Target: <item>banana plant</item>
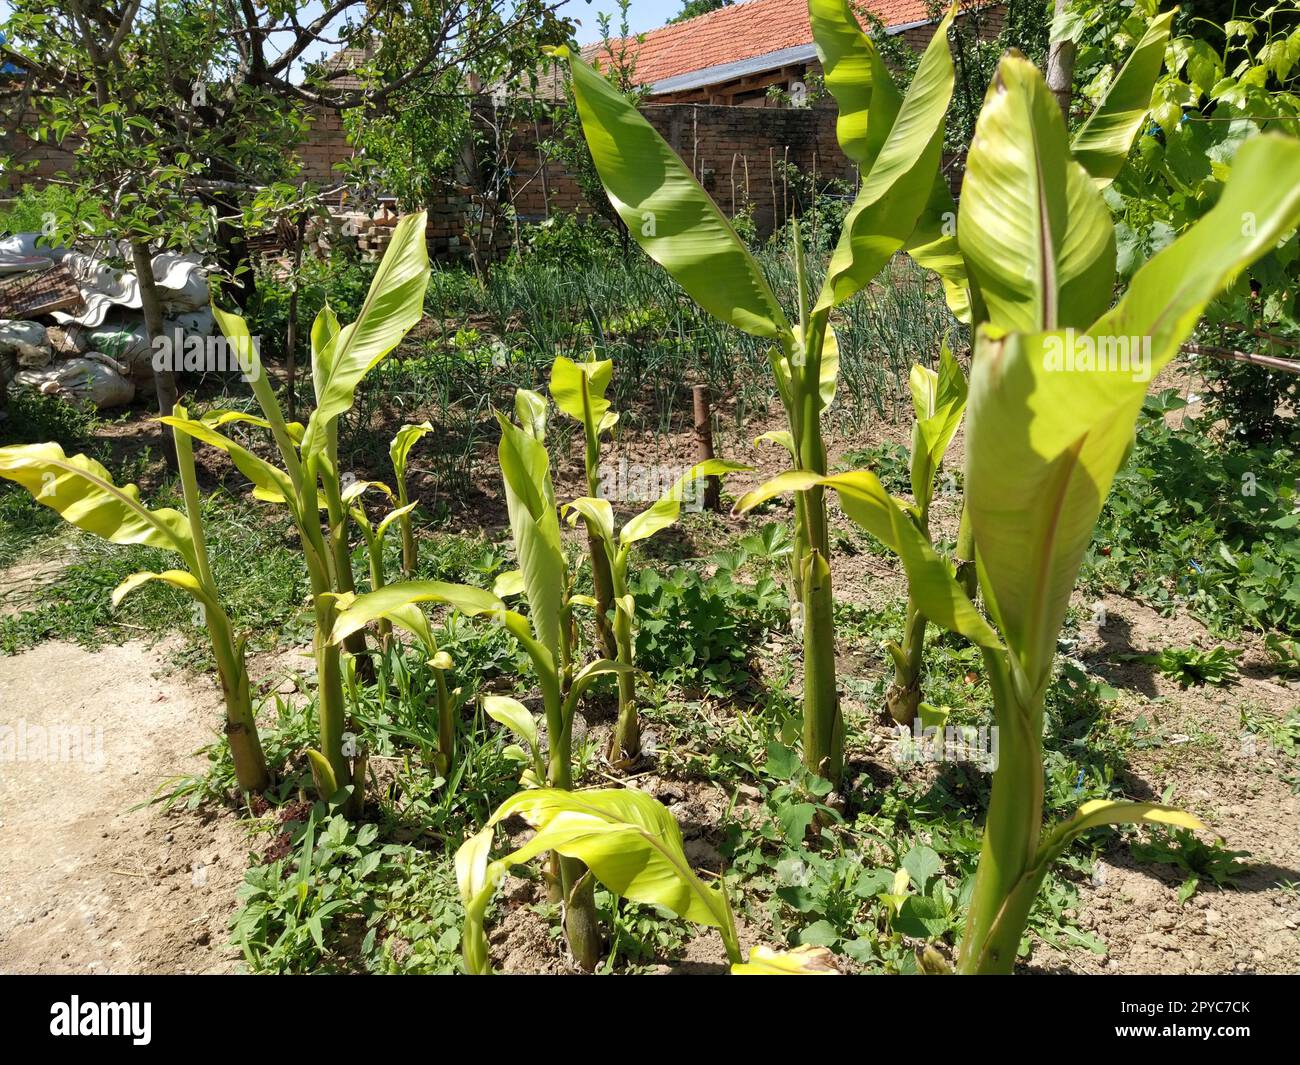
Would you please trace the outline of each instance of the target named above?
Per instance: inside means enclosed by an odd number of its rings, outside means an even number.
[[[967,399],[966,381],[946,342],[941,349],[940,366],[937,372],[919,364],[913,366],[908,380],[916,417],[911,445],[910,474],[913,502],[908,511],[921,534],[930,539],[929,515],[938,469],[961,422]],[[928,619],[909,590],[902,645],[892,642],[885,644],[895,666],[894,678],[886,693],[886,706],[893,720],[900,725],[911,726],[921,703],[920,678]]]
[[[619,414],[613,411],[605,395],[612,378],[613,363],[610,359],[579,363],[560,355],[552,365],[549,388],[552,399],[559,410],[583,426],[584,464],[588,497],[600,497],[600,440],[617,425]],[[605,542],[588,522],[588,549],[595,603],[595,618],[598,641],[605,657],[616,658],[618,647],[611,615],[617,593],[614,589],[611,565]]]
[[[178,554],[185,568],[131,574],[111,593],[113,606],[146,582],[161,581],[189,594],[201,608],[216,663],[226,711],[225,732],[240,790],[259,793],[269,785],[269,775],[256,724],[244,651],[246,642],[236,636],[213,579],[201,519],[201,509],[192,450],[188,436],[177,435],[175,443],[186,513],[167,508],[149,509],[141,502],[138,488],[132,484],[118,487],[104,466],[84,455],[67,456],[56,442],[0,447],[0,476],[26,487],[36,501],[50,508],[73,525],[115,544],[141,544]],[[179,405],[172,409],[175,421],[188,421],[187,411]]]
[[[839,47],[839,35],[855,35],[854,57],[871,56],[872,64],[852,63],[841,72],[856,85],[859,111],[839,116],[838,139],[862,171],[861,189],[847,215],[819,293],[813,297],[801,239],[794,240],[799,294],[797,320],[792,326],[762,272],[728,221],[670,146],[610,83],[565,47],[553,52],[569,63],[574,96],[588,146],[605,189],[633,237],[651,258],[663,266],[701,307],[725,323],[770,343],[769,357],[789,428],[772,437],[789,451],[794,469],[821,476],[826,472],[826,449],[819,420],[833,398],[838,356],[830,315],[870,282],[911,237],[934,192],[954,74],[946,36],[955,8],[948,11],[923,55],[907,93],[887,108],[884,93],[871,93],[872,66],[884,68],[868,38],[859,29],[846,0],[810,0],[814,34],[820,53]],[[814,480],[796,498],[794,586],[804,650],[803,759],[811,772],[838,781],[843,766],[843,725],[836,682],[829,544],[823,491]]]
[[[687,491],[698,488],[703,478],[746,469],[741,464],[709,459],[691,468],[670,487],[658,501],[616,531],[612,504],[601,495],[600,442],[620,420],[605,397],[612,375],[612,360],[579,363],[560,355],[552,365],[549,393],[559,410],[582,425],[584,434],[584,460],[588,493],[563,507],[571,526],[581,520],[586,528],[594,597],[572,596],[570,601],[593,608],[601,654],[629,667],[618,675],[618,718],[607,755],[614,766],[628,767],[640,757],[640,731],[635,699],[634,647],[635,604],[626,584],[631,547],[677,522]]]
[[[398,508],[408,508],[407,464],[410,452],[417,441],[434,429],[428,420],[422,423],[402,425],[390,443],[389,453],[395,479]],[[411,518],[411,513],[408,509],[398,518],[402,545],[402,573],[408,579],[414,577],[418,562],[418,550]]]
[[[628,590],[628,568],[633,545],[676,523],[688,491],[700,491],[705,478],[748,469],[742,464],[711,458],[690,468],[653,504],[616,530],[613,508],[607,499],[592,496],[579,498],[563,507],[572,526],[580,519],[585,523],[590,541],[599,544],[601,555],[608,565],[614,613],[612,629],[616,647],[615,660],[626,667],[618,676],[618,715],[608,754],[611,764],[626,767],[640,757],[640,734],[635,695],[635,657],[634,652],[635,600]],[[594,597],[587,604],[599,612],[599,599]],[[571,602],[582,602],[583,597],[573,595]]]
[[[395,583],[342,604],[334,621],[332,638],[336,646],[372,622],[387,619],[399,625],[403,614],[426,602],[445,604],[468,616],[482,616],[504,625],[532,660],[540,691],[547,739],[544,779],[548,789],[573,789],[572,725],[581,697],[600,676],[630,672],[631,666],[602,657],[577,668],[574,662],[572,579],[561,536],[556,498],[545,444],[546,400],[536,392],[521,389],[515,394],[519,426],[498,412],[501,436],[498,452],[518,569],[498,576],[493,591],[443,582],[417,581]],[[584,969],[593,971],[600,958],[600,936],[594,906],[594,882],[580,859],[558,852],[554,879],[564,904],[566,936],[573,956]],[[494,703],[495,716],[535,747],[537,734],[508,721],[505,704]],[[528,604],[528,617],[508,608],[505,599],[522,593]],[[529,774],[541,768],[540,759],[534,758]]]
[[[920,609],[933,621],[979,646],[991,686],[1000,748],[975,884],[957,961],[961,973],[1008,973],[1012,969],[1035,896],[1051,864],[1078,835],[1100,825],[1147,822],[1204,828],[1196,817],[1157,804],[1099,800],[1085,804],[1070,820],[1043,828],[1043,705],[1062,623],[1084,551],[1117,469],[1130,451],[1135,425],[1150,379],[1173,358],[1209,303],[1239,272],[1273,249],[1300,222],[1300,140],[1267,134],[1243,144],[1216,208],[1138,271],[1121,301],[1108,311],[1114,267],[1112,223],[1094,183],[1069,153],[1063,121],[1040,74],[1020,56],[1004,57],[976,127],[958,227],[978,297],[1023,321],[1020,332],[986,323],[977,330],[967,413],[966,492],[986,621],[904,509],[868,470],[821,478],[803,471],[782,475],[737,502],[738,511],[814,482],[836,491],[844,513],[900,555]],[[998,230],[967,226],[966,212],[1004,222]],[[1039,158],[1026,159],[1027,144]]]
[[[198,420],[163,418],[177,432],[224,451],[253,485],[254,498],[287,506],[297,528],[310,583],[315,621],[314,645],[318,682],[318,748],[308,752],[317,793],[327,801],[346,788],[346,809],[353,813],[361,807],[364,757],[353,762],[344,750],[345,707],[339,647],[330,639],[339,597],[355,594],[348,530],[349,520],[338,459],[337,418],[351,409],[357,388],[368,371],[385,358],[420,319],[429,275],[424,213],[405,216],[394,229],[393,239],[378,268],[356,321],[342,327],[328,305],[319,313],[311,329],[312,374],[317,405],[305,426],[287,423],[251,339],[246,321],[213,306],[214,317],[246,367],[263,418],[232,412],[212,412]],[[218,430],[230,422],[244,422],[270,432],[279,454],[281,466],[259,457]],[[357,632],[346,648],[354,655],[364,650],[364,633]]]
[[[752,948],[748,962],[742,961],[737,925],[723,884],[707,885],[691,867],[685,855],[679,826],[667,809],[652,796],[631,788],[572,791],[541,789],[519,792],[502,803],[484,828],[463,843],[454,858],[457,880],[466,915],[461,947],[465,969],[471,975],[488,975],[491,969],[486,930],[486,913],[499,882],[509,869],[549,851],[581,862],[607,890],[632,901],[662,907],[685,919],[718,930],[733,973],[746,975],[771,974],[823,975],[835,972],[826,948],[801,947],[785,953],[764,947]],[[493,861],[491,853],[496,826],[512,815],[520,817],[536,831],[529,841],[509,855]]]
[[[1016,302],[998,298],[1001,285],[1022,286],[1033,277],[1026,269],[1035,220],[981,211],[963,184],[962,233],[957,230],[957,209],[944,176],[938,177],[931,198],[904,250],[921,266],[939,274],[950,310],[973,329],[987,321],[1007,329],[1027,328]],[[1070,198],[1083,204],[1083,185],[1105,189],[1121,172],[1151,109],[1152,91],[1164,63],[1165,50],[1177,8],[1154,18],[1123,66],[1072,139],[1064,128],[1054,131],[1053,155],[1060,156],[1060,143],[1065,140],[1070,157],[1083,171],[1070,168]],[[856,136],[865,141],[897,105],[898,91],[889,72],[871,47],[827,12],[843,0],[814,1],[809,5],[828,88],[840,109],[840,143],[848,154]],[[974,528],[963,506],[956,547],[958,578],[968,597],[976,595]],[[1048,175],[1035,169],[1036,146],[1027,143],[1017,159],[1000,160],[1018,171],[1020,181],[1063,181],[1063,171]],[[1040,244],[1054,271],[1072,277],[1076,250],[1049,241]],[[994,234],[1007,221],[1015,265],[1006,264],[997,250],[982,254],[983,248],[998,248]],[[1095,232],[1113,242],[1113,229],[1101,225]],[[982,282],[992,284],[993,298],[985,298]],[[989,99],[996,98],[996,85],[989,90]],[[870,69],[870,77],[862,78],[861,69]]]
[[[366,545],[371,591],[381,588],[387,583],[383,554],[386,535],[392,523],[406,521],[416,504],[409,502],[402,504],[399,496],[386,484],[376,481],[353,481],[342,488],[342,500]],[[384,495],[393,507],[378,523],[372,524],[366,512],[362,498],[364,494],[372,489]],[[380,623],[379,634],[385,638],[391,633],[391,624],[385,620]]]

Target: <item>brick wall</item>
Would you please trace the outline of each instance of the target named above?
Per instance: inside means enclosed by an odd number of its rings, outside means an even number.
[[[785,163],[810,176],[815,175],[820,186],[836,178],[855,185],[857,178],[855,166],[840,152],[835,139],[835,112],[817,108],[794,109],[754,108],[701,104],[650,104],[643,107],[643,114],[692,171],[726,214],[732,214],[751,206],[760,231],[766,233],[788,216],[795,194],[783,176]],[[541,162],[536,147],[536,137],[531,126],[517,133],[515,144],[513,203],[522,221],[538,221],[558,211],[588,209],[577,185],[557,162]]]

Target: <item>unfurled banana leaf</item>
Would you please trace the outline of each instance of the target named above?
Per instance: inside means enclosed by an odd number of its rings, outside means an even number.
[[[1082,556],[1114,476],[1131,443],[1134,423],[1152,377],[1174,356],[1211,299],[1243,268],[1273,248],[1300,218],[1300,141],[1266,134],[1244,144],[1217,207],[1137,272],[1122,302],[1081,336],[1059,333],[1004,336],[989,328],[978,336],[968,409],[966,487],[986,591],[1032,690],[1047,681],[1059,631]]]
[[[299,449],[306,430],[296,422],[291,426],[286,423],[273,388],[261,364],[257,347],[253,343],[246,321],[238,315],[224,311],[212,303],[211,308],[214,318],[225,337],[234,344],[242,364],[249,367],[247,375],[255,396],[275,439],[290,480],[296,487],[300,480]]]
[[[570,525],[575,525],[578,518],[583,518],[590,529],[603,539],[612,550],[614,543],[614,517],[612,507],[608,500],[594,497],[581,497],[564,506]]]
[[[980,114],[968,157],[957,237],[981,305],[992,324],[1008,330],[1033,331],[1067,327],[1086,328],[1111,303],[1116,257],[1114,230],[1107,207],[1084,170],[1070,158],[1063,116],[1039,70],[1014,52],[1002,58]]]
[[[823,68],[826,86],[838,104],[837,137],[846,156],[858,164],[864,174],[870,171],[899,112],[903,98],[873,42],[862,31],[847,0],[810,0],[809,9],[814,38]],[[956,207],[946,178],[937,164],[925,206],[902,247],[921,267],[933,270],[941,277],[950,308],[961,321],[971,320],[965,265],[956,241]]]
[[[470,586],[436,581],[413,581],[396,583],[340,603],[331,636],[332,642],[339,643],[368,624],[383,618],[410,629],[403,619],[403,609],[422,602],[435,602],[450,606],[469,616],[485,614],[499,616],[507,612],[505,604],[491,592]]]
[[[501,871],[549,851],[581,861],[598,881],[615,894],[645,904],[661,906],[693,922],[720,929],[730,960],[740,962],[734,919],[723,891],[705,884],[693,870],[684,853],[680,829],[671,814],[649,794],[631,789],[576,791],[537,789],[514,794],[500,806],[485,829],[461,846],[455,862],[468,917],[463,948],[468,969],[480,973],[479,960],[486,957],[486,942],[481,918]],[[520,849],[498,861],[489,863],[492,828],[512,815],[521,816],[536,832]]]
[[[905,565],[911,594],[926,617],[966,637],[978,646],[995,649],[1001,646],[998,636],[971,603],[955,580],[951,565],[939,556],[896,500],[891,497],[873,473],[866,470],[822,477],[805,471],[789,471],[765,483],[738,500],[734,508],[736,513],[744,513],[770,498],[818,485],[835,489],[845,514],[898,555]]]
[[[866,173],[871,169],[899,112],[902,97],[875,45],[861,29],[847,0],[810,0],[808,7],[814,41],[822,66],[826,88],[835,99],[838,113],[836,129],[837,138],[843,153]]]
[[[954,12],[950,9],[936,30],[869,170],[863,171],[862,186],[845,219],[838,244],[832,256],[815,310],[824,311],[839,305],[869,283],[910,237],[930,196],[941,157],[945,116],[952,92],[954,73],[946,35]]]
[[[824,947],[804,945],[785,951],[778,951],[762,945],[751,948],[747,962],[732,964],[730,971],[732,975],[838,975],[839,971],[834,965],[832,952]]]
[[[129,576],[114,589],[111,598],[112,606],[117,607],[124,598],[143,584],[154,581],[160,581],[186,592],[207,609],[221,609],[196,577],[188,571],[173,570],[158,572],[138,572]]]
[[[22,485],[36,501],[60,514],[69,523],[111,542],[121,544],[141,544],[179,553],[190,569],[197,569],[194,545],[187,517],[171,508],[149,509],[140,501],[139,490],[133,483],[118,487],[104,466],[83,455],[66,455],[57,443],[0,446],[0,476]]]
[[[610,403],[604,396],[612,379],[613,361],[607,360],[578,363],[564,356],[558,356],[552,366],[549,388],[552,399],[561,411],[596,434],[612,428],[618,416],[610,413]]]
[[[403,217],[393,231],[392,240],[379,265],[356,321],[339,329],[317,355],[315,369],[323,372],[324,384],[319,386],[317,407],[309,421],[303,444],[304,454],[326,448],[330,424],[352,406],[356,388],[366,373],[395,347],[423,315],[423,300],[429,277],[425,212],[419,212]],[[321,330],[321,337],[328,335],[328,325]]]
[[[675,523],[680,516],[681,506],[688,487],[693,487],[698,490],[700,482],[707,477],[720,476],[752,468],[743,464],[719,459],[707,459],[689,468],[659,500],[627,522],[620,531],[619,537],[621,545],[625,547],[646,538]]]
[[[1071,145],[1072,154],[1100,188],[1109,185],[1121,171],[1148,114],[1153,88],[1162,68],[1165,50],[1176,8],[1154,18],[1097,106],[1073,138]]]
[[[297,502],[293,484],[288,474],[209,426],[205,421],[175,416],[165,416],[158,419],[176,430],[226,453],[240,472],[253,482],[255,498],[267,502],[288,504],[292,510]]]
[[[790,327],[763,274],[729,222],[673,150],[620,92],[567,48],[560,47],[553,54],[569,61],[574,96],[592,158],[609,198],[631,234],[651,258],[662,265],[700,306],[721,320],[755,336],[775,339],[791,337]]]

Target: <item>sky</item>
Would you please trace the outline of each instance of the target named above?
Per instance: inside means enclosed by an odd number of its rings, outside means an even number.
[[[616,0],[571,0],[562,11],[565,15],[583,22],[577,34],[579,44],[591,43],[600,39],[596,16],[603,11],[610,12],[614,31],[618,29],[618,9]],[[662,26],[682,8],[682,0],[632,0],[629,10],[629,25],[632,33],[640,33]]]
[[[600,39],[597,17],[601,12],[609,12],[613,28],[617,32],[619,15],[617,0],[568,0],[561,13],[581,23],[577,33],[579,44],[591,43]],[[628,16],[630,31],[638,33],[662,26],[682,8],[682,0],[631,0]],[[307,24],[323,10],[321,0],[310,0],[300,6],[299,21]],[[332,51],[332,47],[319,47],[302,58],[306,61],[313,61]],[[9,7],[5,0],[0,0],[0,22],[9,14]]]

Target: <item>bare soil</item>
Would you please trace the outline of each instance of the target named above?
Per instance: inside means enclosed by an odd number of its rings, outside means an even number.
[[[158,805],[140,807],[169,779],[203,771],[207,761],[194,752],[212,740],[221,713],[219,695],[207,679],[167,672],[167,647],[129,643],[92,652],[68,643],[49,642],[17,656],[0,657],[0,726],[10,726],[13,747],[0,750],[0,973],[223,973],[235,970],[239,954],[227,947],[226,928],[247,860],[246,831],[226,812],[167,811]],[[61,746],[48,742],[51,734],[64,738]]]

